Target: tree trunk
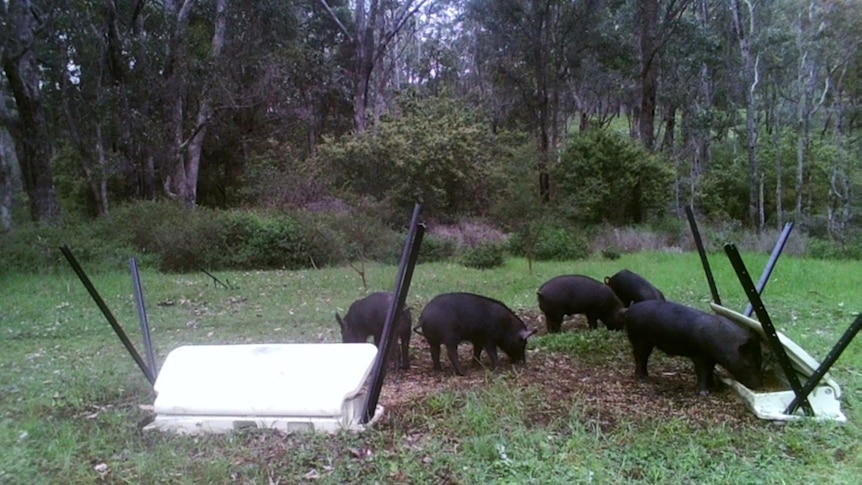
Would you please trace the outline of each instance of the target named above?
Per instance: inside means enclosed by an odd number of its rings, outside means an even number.
[[[13,187],[13,180],[12,163],[10,159],[11,147],[7,145],[9,140],[9,136],[4,128],[0,128],[0,233],[8,232],[12,226],[11,214]],[[4,110],[4,106],[0,106],[0,111]]]
[[[846,63],[840,70],[837,83],[836,94],[831,97],[832,101],[831,109],[834,117],[833,135],[836,146],[835,155],[832,159],[829,174],[830,191],[827,208],[828,222],[828,232],[831,238],[843,243],[845,238],[845,231],[851,218],[852,186],[852,170],[853,166],[850,161],[853,156],[848,149],[847,133],[845,131],[843,112],[848,108],[841,103],[846,97],[841,94],[844,77],[847,71]]]
[[[805,171],[808,154],[810,148],[811,126],[811,118],[820,106],[814,101],[817,69],[817,60],[811,50],[811,44],[817,42],[812,39],[816,34],[810,31],[821,28],[813,25],[816,20],[812,18],[817,12],[817,5],[812,1],[804,13],[799,16],[798,39],[798,44],[800,52],[800,61],[798,75],[798,82],[801,90],[797,114],[797,159],[795,188],[796,192],[795,208],[796,218],[801,219],[803,208],[803,198],[805,190]]]
[[[165,22],[168,27],[165,66],[163,70],[164,82],[163,86],[164,106],[164,126],[165,142],[163,150],[163,164],[165,176],[163,182],[165,191],[169,198],[180,200],[187,205],[193,206],[195,202],[194,195],[190,190],[187,177],[186,163],[183,153],[183,121],[185,117],[185,101],[187,86],[187,71],[185,41],[186,30],[191,10],[196,0],[165,0],[163,4],[164,8]],[[183,1],[180,6],[177,1]]]
[[[775,152],[776,190],[776,221],[777,229],[781,230],[784,221],[783,206],[783,188],[782,179],[783,175],[782,168],[781,139],[781,131],[780,118],[777,114],[774,116],[773,139],[773,143]]]
[[[749,20],[747,29],[744,15],[739,0],[730,0],[733,22],[743,64],[742,81],[745,93],[746,123],[746,150],[748,161],[748,177],[749,199],[748,215],[750,224],[758,230],[762,229],[759,218],[760,211],[759,194],[760,173],[757,154],[757,140],[755,94],[758,83],[758,59],[753,55],[751,47],[751,38],[755,31],[755,14],[753,5],[747,0]]]
[[[356,30],[354,35],[355,49],[354,71],[353,75],[354,79],[354,129],[357,134],[363,133],[367,127],[367,110],[371,75],[374,65],[374,24],[376,20],[378,9],[378,0],[370,0],[370,11],[366,13],[366,0],[356,0],[354,16],[356,23]]]
[[[30,214],[33,221],[52,223],[60,219],[60,208],[53,182],[52,165],[53,149],[41,97],[41,76],[37,59],[34,32],[37,26],[30,0],[9,0],[7,7],[7,37],[2,56],[3,68],[16,103],[18,115],[16,120],[9,127],[15,142],[18,161],[21,171],[24,189],[29,198]]]
[[[666,105],[663,116],[664,119],[665,131],[661,146],[661,151],[671,154],[673,153],[675,141],[676,117],[676,107],[672,105]]]
[[[319,0],[332,18],[354,45],[353,77],[354,131],[357,135],[367,130],[367,114],[371,96],[371,80],[378,60],[383,57],[393,39],[404,26],[406,22],[427,0],[406,0],[384,5],[378,0],[355,0],[354,9],[355,30],[348,30],[335,13],[326,0]],[[388,25],[382,9],[387,6],[394,9],[393,14]],[[375,35],[375,30],[379,31],[379,35]]]
[[[207,88],[200,95],[199,107],[195,123],[195,130],[192,134],[188,145],[187,158],[185,178],[189,193],[188,198],[193,206],[196,201],[196,190],[203,144],[206,136],[207,126],[212,115],[210,95]],[[211,62],[216,63],[220,57],[223,49],[226,26],[226,16],[227,0],[216,0],[216,14],[211,49]]]
[[[196,0],[185,0],[179,9],[173,0],[164,1],[166,17],[172,27],[168,42],[167,66],[164,71],[166,78],[165,84],[168,108],[165,125],[166,129],[166,155],[168,176],[165,180],[165,189],[169,196],[180,200],[187,206],[192,207],[196,205],[196,195],[200,161],[208,123],[212,114],[211,100],[206,88],[199,94],[197,111],[191,133],[186,138],[183,127],[188,91],[188,68],[185,50],[185,37],[189,14]],[[210,60],[215,62],[220,56],[223,48],[226,25],[226,12],[227,0],[218,0],[216,4],[216,13]]]
[[[637,11],[639,30],[639,50],[640,72],[639,78],[640,90],[640,106],[637,130],[640,140],[646,149],[652,151],[655,143],[655,135],[654,130],[659,71],[657,34],[658,22],[658,0],[639,0]]]
[[[550,83],[552,60],[548,55],[550,48],[549,38],[552,22],[550,8],[537,8],[534,13],[535,17],[532,21],[537,42],[533,44],[533,57],[532,61],[536,86],[536,94],[538,125],[538,145],[540,152],[538,171],[539,171],[539,189],[542,202],[550,202],[550,179],[549,172],[551,156],[551,121],[554,109],[551,104]]]

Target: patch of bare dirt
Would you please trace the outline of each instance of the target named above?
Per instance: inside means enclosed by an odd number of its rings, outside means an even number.
[[[504,353],[500,353],[501,364],[497,371],[502,377],[520,385],[538,387],[545,400],[530,408],[528,420],[538,426],[568,420],[573,412],[589,424],[608,432],[622,422],[641,422],[677,418],[698,427],[709,427],[720,423],[736,427],[757,422],[756,418],[732,390],[723,386],[702,397],[697,391],[693,365],[688,358],[669,357],[656,350],[649,361],[650,378],[643,381],[634,378],[634,363],[626,336],[621,332],[614,332],[612,337],[621,339],[616,351],[606,356],[595,355],[579,356],[528,345],[527,365],[513,367]],[[441,352],[442,372],[433,370],[428,343],[421,336],[411,339],[411,369],[405,372],[389,370],[381,393],[380,404],[386,407],[388,416],[402,415],[429,397],[444,391],[462,390],[486,385],[488,369],[472,364],[472,344],[462,343],[459,347],[460,362],[466,376],[455,375],[443,348]],[[540,317],[534,310],[518,310],[528,326],[544,334],[545,328]],[[589,330],[585,320],[575,319],[564,322],[563,332],[585,332],[606,330]],[[486,366],[490,359],[483,353],[482,360]]]

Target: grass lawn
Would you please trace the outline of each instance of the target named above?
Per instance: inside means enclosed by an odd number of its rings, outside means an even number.
[[[525,259],[509,259],[501,269],[479,271],[444,262],[417,266],[408,299],[415,318],[431,296],[447,291],[472,291],[502,300],[541,332],[529,342],[526,368],[513,368],[505,357],[497,373],[466,365],[468,376],[451,376],[444,354],[444,373],[433,373],[425,340],[416,336],[411,344],[414,367],[405,374],[388,376],[382,399],[388,410],[379,424],[363,434],[316,435],[255,431],[192,437],[140,431],[139,424],[149,416],[138,407],[154,400],[151,388],[73,272],[0,275],[0,484],[83,483],[463,483],[858,483],[862,474],[862,341],[853,341],[830,373],[843,389],[842,406],[849,423],[811,422],[774,423],[757,420],[729,390],[698,396],[691,362],[657,354],[650,360],[650,380],[636,383],[628,343],[623,333],[589,329],[579,320],[566,322],[563,334],[545,335],[534,296],[539,284],[558,274],[579,273],[600,279],[626,267],[648,278],[672,300],[707,310],[710,295],[697,254],[639,253],[613,261],[597,260],[534,264],[531,272]],[[217,273],[231,288],[219,287],[205,274],[172,275],[143,270],[141,276],[157,361],[181,344],[336,342],[341,337],[333,313],[344,314],[352,301],[373,290],[392,289],[396,267],[369,266],[367,290],[349,267],[318,270]],[[862,263],[783,258],[779,262],[762,297],[777,327],[820,360],[862,309]],[[142,351],[130,275],[118,272],[89,274],[93,282],[134,343]],[[741,310],[747,302],[725,255],[717,253],[710,257],[724,305]],[[766,254],[745,254],[744,259],[755,279],[766,261]]]

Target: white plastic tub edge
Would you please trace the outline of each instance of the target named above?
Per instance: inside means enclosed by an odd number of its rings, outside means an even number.
[[[377,348],[371,343],[351,344],[305,344],[189,345],[174,349],[167,357],[154,386],[156,398],[152,407],[157,417],[143,429],[171,431],[186,434],[219,433],[248,428],[269,428],[290,431],[304,430],[329,432],[348,431],[362,431],[377,422],[385,409],[377,405],[373,417],[367,424],[360,424],[367,399],[367,381],[377,355]]]
[[[827,421],[846,422],[848,418],[842,413],[840,402],[841,388],[827,373],[809,395],[808,399],[815,416],[806,416],[799,407],[795,414],[790,415],[783,413],[796,397],[792,389],[773,391],[759,391],[750,389],[729,376],[721,375],[720,379],[734,390],[759,419],[787,421],[801,418]],[[793,366],[800,376],[800,384],[804,385],[805,380],[819,367],[819,363],[803,349],[781,332],[777,332],[780,342],[785,348]],[[714,312],[728,318],[738,325],[754,330],[764,337],[765,333],[759,322],[713,302],[711,306]]]
[[[313,417],[305,418],[295,417],[249,417],[245,418],[234,416],[198,416],[164,415],[156,416],[153,422],[144,427],[144,431],[155,430],[173,432],[182,435],[217,434],[256,429],[269,429],[282,431],[287,433],[312,431],[317,432],[335,433],[342,432],[362,432],[376,424],[386,410],[383,406],[377,405],[373,417],[367,424],[361,424],[357,421],[351,420],[346,422],[338,417],[327,418]]]

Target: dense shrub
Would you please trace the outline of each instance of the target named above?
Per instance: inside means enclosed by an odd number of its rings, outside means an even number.
[[[309,252],[316,266],[332,265],[361,260],[374,261],[397,261],[400,250],[399,243],[403,245],[403,236],[399,239],[398,233],[386,225],[384,218],[369,206],[365,205],[342,212],[301,212],[297,214],[302,225],[309,245]]]
[[[106,229],[105,225],[98,222],[86,224],[79,223],[54,226],[28,223],[17,227],[8,233],[2,235],[2,244],[0,244],[0,271],[48,271],[56,268],[69,269],[68,263],[60,250],[60,246],[68,246],[78,263],[88,272],[110,269],[127,268],[129,259],[134,253],[134,248],[125,240]],[[143,260],[141,266],[149,265],[151,260]]]
[[[291,217],[284,215],[263,216],[253,213],[242,212],[241,220],[244,225],[239,227],[246,231],[244,243],[237,253],[234,267],[245,269],[264,269],[279,268],[296,269],[310,266],[310,250],[300,225]]]
[[[714,220],[724,220],[731,219],[738,222],[748,221],[748,181],[747,168],[744,161],[741,157],[716,157],[702,175],[695,197],[697,209],[705,216]]]
[[[652,155],[635,142],[614,132],[598,128],[593,128],[573,139],[552,171],[552,176],[557,183],[558,193],[555,203],[557,210],[571,220],[587,223],[606,222],[617,225],[642,222],[662,215],[670,203],[672,192],[668,189],[674,183],[674,174],[668,162],[658,155]]]
[[[319,148],[320,164],[331,166],[338,186],[344,186],[357,193],[374,197],[379,200],[389,200],[400,212],[409,213],[416,202],[423,203],[423,215],[440,220],[456,220],[460,215],[482,213],[489,204],[490,195],[495,187],[493,165],[499,163],[498,149],[493,136],[478,113],[469,111],[453,100],[441,99],[418,99],[407,97],[400,100],[401,117],[386,118],[359,137],[349,136],[339,140],[327,139]]]
[[[491,269],[503,265],[505,258],[504,244],[498,243],[487,242],[465,249],[461,255],[460,261],[462,265],[470,268],[481,269]]]
[[[810,238],[808,242],[808,247],[807,256],[818,259],[845,259],[862,260],[862,241],[857,241],[845,244],[841,244],[827,239],[815,238]]]
[[[529,231],[525,230],[514,233],[509,240],[509,250],[513,255],[527,257],[541,261],[555,261],[574,260],[587,258],[590,254],[589,238],[583,234],[577,233],[575,229],[556,226],[539,221],[534,224],[526,227]]]
[[[589,256],[589,242],[586,237],[575,233],[573,230],[560,228],[550,228],[541,233],[533,253],[535,259],[540,261],[547,260],[559,261],[584,259]]]
[[[417,264],[453,260],[456,256],[458,252],[458,246],[456,242],[450,239],[442,238],[426,232],[423,236],[417,259]],[[399,263],[405,244],[407,234],[406,231],[396,235],[395,240],[390,244],[387,253],[377,260],[383,263],[395,265]]]

